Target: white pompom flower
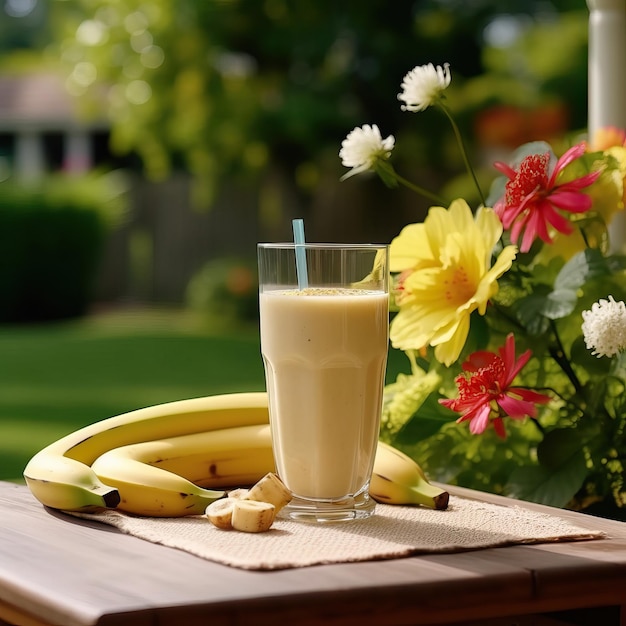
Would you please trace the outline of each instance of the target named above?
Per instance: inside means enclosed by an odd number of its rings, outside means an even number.
[[[352,169],[342,177],[341,181],[367,170],[373,170],[379,160],[389,160],[396,139],[391,135],[383,139],[378,126],[365,124],[361,127],[357,127],[350,132],[344,140],[339,155],[343,165]]]
[[[593,354],[599,357],[605,356],[612,357],[626,349],[626,304],[622,301],[616,302],[612,296],[608,296],[608,300],[602,299],[592,305],[591,310],[582,312],[583,321],[582,330],[586,346],[591,349]]]
[[[450,83],[451,79],[448,62],[441,66],[435,66],[431,63],[415,67],[406,74],[401,85],[402,93],[398,94],[398,99],[406,103],[400,107],[405,111],[418,112],[424,110],[438,101]]]

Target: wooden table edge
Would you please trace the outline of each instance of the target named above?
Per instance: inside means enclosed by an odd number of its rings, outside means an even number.
[[[140,626],[160,623],[159,615],[175,610],[189,618],[188,625],[199,624],[210,614],[212,624],[236,624],[253,614],[257,625],[274,624],[276,620],[297,619],[302,626],[317,624],[340,625],[364,624],[363,614],[358,622],[353,611],[344,606],[364,592],[357,589],[345,589],[333,593],[316,590],[309,593],[302,592],[279,598],[269,596],[246,600],[244,608],[239,601],[213,602],[209,604],[199,603],[181,607],[147,607],[123,615],[119,613],[99,613],[90,624],[106,626],[112,624]],[[495,601],[488,606],[472,607],[465,606],[456,612],[448,607],[446,619],[439,617],[435,607],[415,613],[416,607],[409,605],[388,609],[378,616],[394,619],[393,623],[406,623],[410,617],[413,624],[463,623],[448,621],[458,614],[458,620],[489,619],[550,612],[576,608],[626,605],[626,596],[619,602],[612,591],[604,595],[596,593],[590,595],[578,594],[576,598],[564,597],[543,599],[539,598],[502,604]],[[458,487],[449,487],[450,494],[508,506],[518,506],[562,517],[583,527],[604,529],[610,536],[612,530],[626,540],[626,525],[622,522],[582,515],[578,513],[511,499]],[[0,598],[0,619],[23,626],[54,626],[55,622],[46,621]],[[390,603],[410,592],[412,585],[408,582],[385,588],[376,595],[376,604],[363,603],[363,610],[373,617],[380,609],[381,598]],[[325,605],[327,610],[333,612],[333,616],[320,617],[320,604],[329,599],[334,601]],[[433,553],[410,558],[436,559],[439,555]],[[621,626],[626,626],[626,617],[622,617]]]

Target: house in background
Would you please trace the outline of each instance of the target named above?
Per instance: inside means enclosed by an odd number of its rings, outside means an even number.
[[[102,171],[122,170],[127,180],[129,208],[125,220],[109,235],[97,289],[97,299],[102,302],[154,302],[181,303],[185,301],[188,281],[212,258],[235,255],[253,259],[258,238],[255,210],[257,201],[254,190],[228,188],[210,210],[200,211],[194,208],[191,196],[191,179],[187,171],[175,171],[164,181],[146,181],[135,154],[119,157],[109,151],[110,126],[104,114],[99,120],[85,120],[79,113],[77,100],[66,91],[63,76],[41,73],[0,76],[0,183],[10,178],[22,184],[33,184],[48,174],[58,172],[82,175],[96,168]]]
[[[27,74],[23,75],[0,76],[0,181],[12,176],[20,182],[34,181],[48,173],[61,170],[72,173],[82,174],[109,160],[108,143],[109,125],[105,119],[85,121],[78,116],[75,102],[65,89],[62,78],[53,74]]]

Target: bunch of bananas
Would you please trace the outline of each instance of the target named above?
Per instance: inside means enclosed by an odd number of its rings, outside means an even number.
[[[33,456],[24,469],[24,478],[33,495],[45,506],[61,510],[90,512],[113,508],[142,516],[171,517],[203,514],[209,504],[225,496],[225,490],[255,483],[274,468],[270,433],[267,395],[263,391],[220,395],[178,401],[144,408],[100,421],[71,433],[46,447]],[[418,464],[400,451],[379,441],[369,494],[377,501],[392,504],[418,504],[443,510],[448,504],[448,492],[429,482]]]

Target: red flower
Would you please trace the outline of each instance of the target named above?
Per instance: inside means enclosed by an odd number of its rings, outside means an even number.
[[[511,387],[513,380],[530,359],[531,351],[527,351],[515,360],[515,342],[513,334],[508,334],[504,348],[499,348],[498,354],[486,351],[478,351],[471,354],[461,367],[465,371],[455,379],[460,396],[455,399],[440,399],[439,403],[462,415],[456,422],[470,421],[470,432],[477,434],[484,432],[491,421],[498,436],[505,438],[506,434],[503,422],[503,413],[514,419],[535,418],[537,413],[536,403],[544,404],[550,401],[550,397],[528,389]]]
[[[551,243],[552,239],[548,230],[549,226],[566,235],[573,231],[569,221],[558,210],[573,213],[584,213],[591,207],[592,199],[580,190],[594,183],[600,174],[599,170],[559,185],[556,181],[559,175],[569,164],[584,154],[586,147],[584,142],[569,149],[557,162],[551,174],[549,172],[550,153],[530,155],[523,159],[517,171],[502,162],[496,162],[493,166],[510,179],[506,184],[504,197],[495,203],[494,209],[500,218],[505,229],[511,229],[511,239],[514,244],[524,230],[520,252],[527,252],[538,235],[545,243]]]

